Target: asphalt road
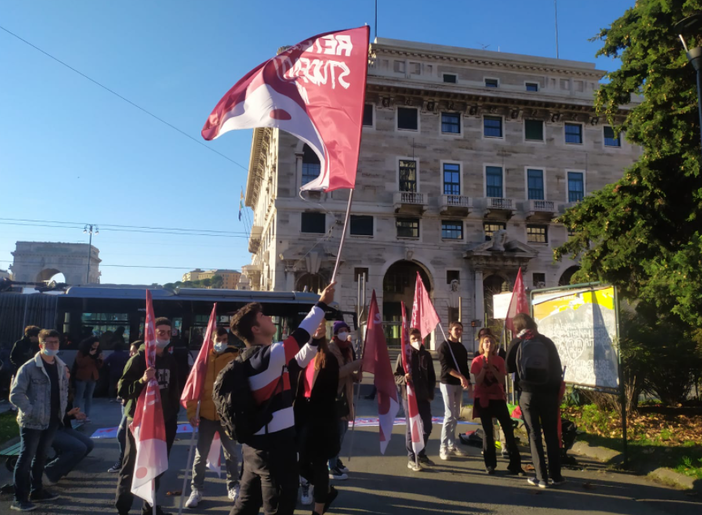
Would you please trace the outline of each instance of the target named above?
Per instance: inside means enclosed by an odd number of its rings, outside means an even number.
[[[440,427],[434,427],[429,445],[429,455],[438,463],[434,469],[415,473],[409,470],[404,449],[404,426],[396,426],[386,456],[379,456],[378,428],[357,429],[354,438],[354,454],[352,459],[343,458],[351,470],[349,480],[335,484],[341,493],[329,513],[350,515],[377,514],[426,515],[431,513],[462,514],[508,514],[519,513],[552,515],[561,514],[612,514],[651,515],[670,514],[691,515],[702,513],[702,498],[654,483],[646,478],[606,471],[601,465],[583,458],[580,470],[565,470],[566,484],[556,489],[540,490],[528,485],[525,478],[514,478],[505,474],[506,462],[501,459],[496,476],[486,476],[479,449],[464,447],[469,453],[468,457],[441,463],[438,457]],[[34,513],[60,514],[117,513],[112,506],[117,475],[105,472],[118,455],[116,440],[97,440],[95,450],[67,477],[52,488],[63,497],[43,506]],[[162,482],[160,495],[164,508],[171,513],[177,513],[178,498],[165,496],[166,491],[180,490],[188,451],[189,437],[180,434],[171,454],[171,467]],[[224,480],[209,472],[206,488],[207,496],[198,508],[183,513],[227,514],[232,506],[226,496]],[[91,418],[95,421],[84,429],[88,434],[100,427],[115,426],[119,419],[119,406],[102,399],[96,399]],[[360,400],[360,415],[372,415],[375,405],[370,401]],[[9,514],[10,496],[1,496],[0,501],[0,514]],[[11,482],[11,476],[3,466],[0,470],[0,483]],[[441,416],[441,400],[437,399],[434,404],[434,415]],[[310,514],[312,508],[300,506],[296,514]],[[343,449],[346,454],[352,437],[349,432]],[[136,501],[132,513],[138,514],[140,507]],[[524,461],[529,464],[529,455],[524,451]]]

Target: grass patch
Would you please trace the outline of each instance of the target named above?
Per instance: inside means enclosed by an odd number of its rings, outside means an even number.
[[[19,429],[16,420],[16,412],[10,411],[0,414],[0,445],[3,445],[7,441],[14,437],[19,436]]]

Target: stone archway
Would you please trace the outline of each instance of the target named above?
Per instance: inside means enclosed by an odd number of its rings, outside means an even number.
[[[407,260],[402,260],[396,262],[388,268],[383,279],[383,317],[385,325],[385,333],[388,346],[399,346],[402,315],[401,302],[405,303],[408,318],[411,314],[417,273],[418,271],[430,296],[433,282],[427,270],[419,263]]]
[[[575,265],[568,268],[564,271],[559,279],[558,286],[566,286],[571,284],[572,277],[576,272],[580,270],[580,266]]]
[[[13,263],[11,267],[14,280],[21,282],[38,282],[50,279],[57,273],[63,273],[66,283],[70,285],[93,284],[99,284],[100,280],[99,263],[100,265],[99,251],[96,247],[85,244],[45,242],[16,242],[16,248],[13,254]]]
[[[36,277],[35,282],[46,282],[52,280],[55,276],[60,275],[63,277],[59,280],[55,279],[57,283],[58,282],[65,282],[65,274],[59,270],[52,268],[47,268],[38,273]]]

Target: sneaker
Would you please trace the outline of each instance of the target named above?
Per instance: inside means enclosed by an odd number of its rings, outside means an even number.
[[[342,472],[348,474],[349,470],[343,463],[340,459],[337,459],[337,466],[336,468]]]
[[[530,477],[528,480],[528,484],[532,485],[533,486],[538,486],[538,488],[545,489],[549,486],[547,484],[544,480],[539,480],[535,477]]]
[[[420,455],[419,458],[419,463],[424,466],[424,465],[429,466],[436,466],[435,462],[434,462],[425,455]]]
[[[116,462],[115,464],[110,467],[107,471],[109,473],[116,473],[120,472],[121,468],[121,462]]]
[[[193,508],[197,507],[199,503],[202,499],[202,492],[197,489],[193,489],[190,495],[185,504],[185,508]]]
[[[228,497],[230,501],[235,502],[237,499],[239,495],[240,490],[240,486],[241,485],[237,484],[236,485],[228,490]]]
[[[348,479],[348,475],[337,468],[334,468],[329,470],[329,478],[333,480],[341,481],[346,480]]]
[[[30,502],[26,501],[13,501],[10,506],[10,509],[16,511],[27,512],[35,510],[37,507],[36,505]]]
[[[487,466],[489,467],[486,467],[486,473],[489,475],[494,475],[495,473],[495,468],[491,466]]]
[[[440,449],[440,454],[439,456],[441,460],[445,461],[450,460],[450,456],[449,452],[445,449]]]
[[[422,466],[414,461],[408,461],[407,467],[411,470],[415,472],[418,472],[422,470]]]
[[[566,479],[562,476],[560,478],[556,479],[550,479],[548,480],[548,484],[554,486],[558,486],[562,485],[566,483]]]
[[[453,455],[459,457],[465,457],[466,455],[465,453],[458,448],[456,447],[451,447],[450,449],[449,447],[449,452]]]
[[[58,494],[54,493],[42,488],[42,490],[33,492],[30,495],[30,500],[36,502],[50,501],[58,499],[60,497]]]
[[[312,505],[313,501],[313,492],[314,486],[304,482],[301,486],[301,503],[306,506]]]

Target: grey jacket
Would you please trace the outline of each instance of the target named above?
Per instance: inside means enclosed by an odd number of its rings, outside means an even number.
[[[43,430],[48,428],[51,416],[51,384],[48,374],[44,368],[44,363],[39,352],[33,358],[20,367],[13,381],[9,401],[18,408],[17,423],[22,428]],[[68,388],[68,381],[65,364],[60,358],[55,357],[58,368],[58,372],[60,395],[60,410],[58,414],[59,419],[63,420],[67,406]]]

